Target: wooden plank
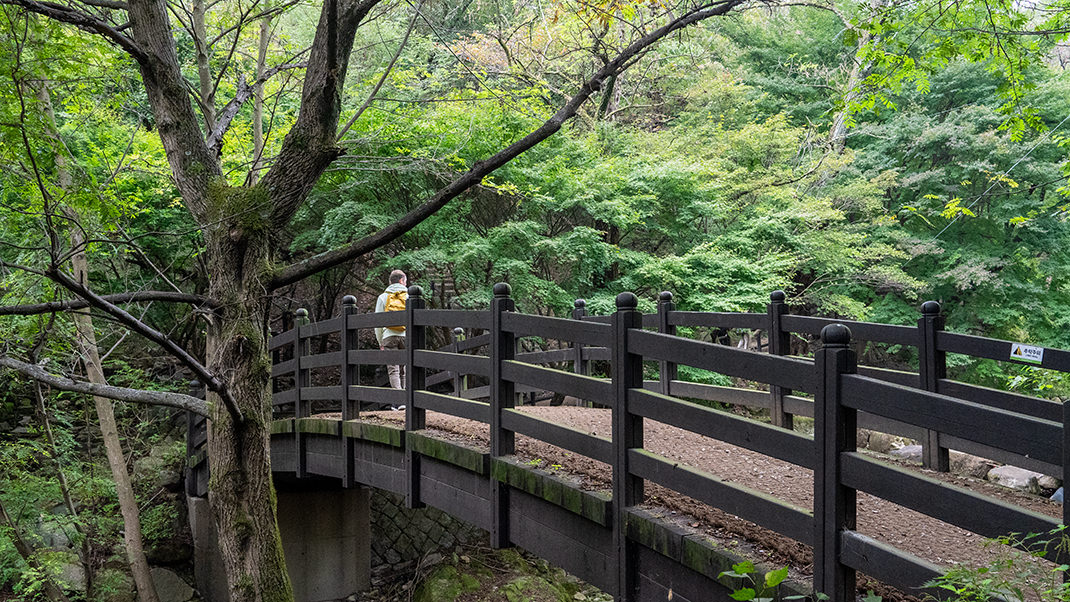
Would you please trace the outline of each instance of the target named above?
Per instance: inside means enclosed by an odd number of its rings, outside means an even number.
[[[842,483],[848,487],[860,490],[986,537],[995,538],[1012,532],[1025,533],[1047,533],[1058,526],[1058,520],[980,494],[950,486],[941,481],[901,468],[885,464],[866,457],[857,452],[842,454]]]
[[[670,311],[668,315],[669,324],[673,326],[722,328],[733,329],[763,330],[768,327],[766,314],[750,313],[711,312],[687,311]]]
[[[533,352],[517,353],[515,359],[526,363],[535,364],[570,361],[574,359],[575,353],[575,349],[554,349],[556,350],[539,351]]]
[[[347,355],[348,361],[351,365],[402,365],[406,363],[406,350],[390,350],[366,349],[364,350],[350,350]]]
[[[426,309],[415,310],[414,317],[415,325],[434,327],[488,329],[490,325],[490,311]]]
[[[851,331],[853,339],[882,343],[905,345],[917,347],[919,343],[917,327],[872,323],[838,319],[791,315],[785,315],[781,318],[782,327],[785,331],[818,336],[825,326],[833,324],[842,324],[848,326]]]
[[[272,402],[275,406],[293,403],[295,403],[297,399],[297,389],[289,389],[289,390],[273,393],[272,398]]]
[[[584,347],[581,351],[583,360],[588,361],[611,361],[611,351],[605,347]]]
[[[268,350],[271,351],[285,347],[293,343],[296,336],[296,329],[292,329],[285,332],[272,336],[268,340]]]
[[[270,373],[271,377],[277,378],[284,376],[291,376],[295,369],[297,362],[296,358],[280,362],[272,365]]]
[[[490,396],[490,386],[480,386],[482,387],[469,388],[462,391],[460,397],[467,399],[488,399]]]
[[[909,423],[914,425],[1055,464],[1061,464],[1061,447],[1050,443],[1062,437],[1062,424],[1022,415],[942,395],[884,382],[857,375],[844,375],[842,379],[844,395],[843,403],[849,407]]]
[[[802,397],[793,395],[784,395],[784,411],[792,415],[813,418],[814,414],[814,403],[812,399]]]
[[[488,403],[463,399],[455,396],[446,395],[423,391],[415,391],[415,401],[418,408],[435,411],[488,424],[490,419],[490,407]]]
[[[782,501],[746,487],[729,483],[720,478],[691,467],[685,466],[649,451],[632,449],[629,453],[633,474],[665,486],[678,492],[801,542],[809,544],[813,538],[814,519],[811,513]]]
[[[611,382],[596,378],[528,364],[513,360],[509,360],[502,363],[502,377],[510,381],[535,387],[607,405],[613,404],[613,391]]]
[[[470,337],[457,343],[457,351],[459,352],[466,351],[489,345],[491,341],[491,337],[490,333],[486,333],[474,337]]]
[[[342,460],[339,454],[329,454],[306,452],[306,474],[340,479],[342,475]]]
[[[405,471],[399,468],[385,465],[372,461],[365,460],[358,457],[354,459],[353,464],[354,481],[366,485],[374,487],[400,495],[404,495],[405,483]]]
[[[358,385],[350,386],[349,393],[349,400],[354,401],[360,401],[372,403],[379,403],[396,406],[404,405],[406,401],[406,391],[387,387],[375,387]]]
[[[628,393],[628,412],[671,425],[760,453],[807,468],[813,468],[815,450],[813,439],[804,435],[709,408],[681,401],[654,392],[632,389]]]
[[[490,377],[490,359],[486,357],[437,351],[419,350],[414,350],[416,365],[426,368],[468,374],[473,374],[486,377]]]
[[[675,380],[670,382],[670,395],[677,397],[684,397],[752,407],[764,408],[768,409],[771,405],[769,393],[760,391]]]
[[[857,366],[857,373],[869,377],[906,386],[917,387],[919,384],[919,373],[912,372],[893,370],[870,366]]]
[[[527,336],[535,336],[547,339],[555,339],[590,345],[604,346],[608,345],[611,338],[610,328],[606,325],[585,321],[517,313],[508,311],[502,318],[502,330],[513,333],[518,337]]]
[[[343,322],[343,316],[336,316],[336,317],[302,326],[300,328],[300,335],[301,339],[312,338],[310,337],[334,334],[340,332]]]
[[[343,363],[344,355],[342,351],[336,351],[327,353],[314,355],[304,356],[300,357],[300,369],[310,369],[339,366]]]
[[[489,530],[492,520],[489,481],[473,473],[442,463],[430,458],[424,457],[420,461],[421,475],[421,501],[480,528]]]
[[[614,553],[611,530],[591,522],[566,510],[517,490],[509,490],[509,532],[513,543],[540,557],[608,593],[613,594],[616,587]]]
[[[610,324],[612,321],[612,315],[602,316],[588,315],[584,315],[581,319],[586,322],[598,323],[603,324]]]
[[[358,314],[352,314],[347,317],[347,326],[352,329],[384,328],[384,327],[404,325],[406,320],[405,316],[405,312],[399,311],[393,312],[378,312]]]
[[[629,334],[628,347],[629,352],[641,354],[647,359],[668,361],[682,365],[688,365],[758,382],[763,382],[810,393],[816,391],[816,381],[812,364],[794,358],[775,356],[656,333],[638,330]]]
[[[1070,372],[1070,351],[1050,348],[1045,348],[1043,352],[1043,360],[1041,364],[1037,364],[1013,359],[1011,355],[1013,342],[941,331],[937,333],[936,342],[937,348],[941,351],[997,360],[1066,372]]]
[[[302,401],[341,401],[343,397],[343,388],[339,385],[333,386],[309,387],[302,387],[300,390],[300,396]]]
[[[503,428],[532,437],[539,440],[588,457],[610,464],[613,460],[612,442],[606,438],[593,436],[579,430],[542,420],[512,409],[503,409],[502,416],[502,424]]]
[[[916,440],[920,440],[927,434],[926,430],[911,424],[885,417],[865,412],[857,412],[857,427],[874,431],[891,434]]]
[[[950,597],[951,592],[934,589],[921,589],[923,584],[943,574],[943,570],[938,566],[856,532],[850,530],[841,532],[842,549],[840,561],[847,566],[913,595],[921,597],[931,595],[942,599]]]
[[[959,382],[948,379],[940,379],[937,383],[937,393],[966,400],[990,407],[1003,409],[1017,413],[1057,422],[1062,422],[1062,404],[1055,401]]]
[[[732,590],[697,572],[693,571],[666,557],[644,546],[639,546],[637,553],[640,572],[638,598],[639,602],[664,602],[669,599],[675,602],[733,602],[731,596]]]

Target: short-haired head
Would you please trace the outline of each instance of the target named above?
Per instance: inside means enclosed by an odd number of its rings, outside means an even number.
[[[394,284],[401,283],[406,280],[406,274],[401,270],[393,270],[389,276],[389,283]]]

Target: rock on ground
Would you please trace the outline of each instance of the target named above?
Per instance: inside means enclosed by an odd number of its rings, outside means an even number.
[[[193,598],[194,590],[174,572],[167,569],[157,567],[151,569],[151,574],[160,602],[186,602]]]

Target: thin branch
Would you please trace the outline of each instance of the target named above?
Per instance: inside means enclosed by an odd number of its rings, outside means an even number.
[[[417,7],[400,44],[380,78],[362,105],[340,130],[335,137],[341,140],[349,130],[376,98],[376,96],[384,84],[399,57],[406,46],[411,34],[415,27],[417,19],[419,15],[419,11],[423,4],[422,0]]]
[[[478,161],[465,173],[437,192],[426,202],[379,232],[356,241],[345,247],[325,252],[295,263],[282,269],[268,285],[268,290],[275,290],[327,269],[352,260],[392,241],[409,231],[468,189],[482,181],[484,177],[557,132],[602,85],[607,78],[618,73],[635,56],[657,41],[680,29],[708,18],[727,14],[744,0],[724,0],[692,12],[657,29],[631,44],[594,74],[567,103],[538,128],[505,149],[482,161]]]
[[[87,32],[101,35],[134,58],[138,63],[143,65],[147,64],[148,56],[134,41],[121,33],[111,25],[96,16],[76,10],[70,7],[50,2],[39,2],[31,0],[0,0],[0,4],[5,4],[19,6],[31,12],[42,15],[61,22],[73,25]]]
[[[252,85],[246,83],[243,76],[239,79],[237,92],[235,96],[222,110],[217,116],[216,123],[206,140],[207,146],[217,155],[221,152],[223,137],[242,106],[253,96],[257,85],[263,84],[276,74],[285,70],[305,68],[308,63],[286,63],[265,71]],[[297,55],[304,54],[307,49]]]
[[[237,422],[243,422],[242,414],[231,394],[220,379],[199,362],[188,352],[168,337],[117,306],[107,301],[65,273],[57,269],[51,268],[46,272],[49,278],[84,299],[92,306],[114,317],[125,326],[156,343],[190,369],[204,383],[208,389],[219,394],[232,418]]]
[[[183,303],[215,309],[219,306],[218,302],[200,295],[162,291],[143,291],[141,292],[131,292],[107,295],[101,295],[100,298],[112,304],[151,302],[159,301],[164,302]],[[0,315],[35,315],[90,307],[90,303],[84,299],[74,299],[63,301],[57,301],[35,304],[4,306],[0,306]]]
[[[53,375],[40,366],[28,363],[0,354],[0,366],[8,368],[36,381],[61,390],[87,394],[122,401],[152,405],[165,406],[189,411],[202,416],[209,417],[209,408],[206,402],[190,395],[161,391],[150,391],[77,381],[69,377]]]

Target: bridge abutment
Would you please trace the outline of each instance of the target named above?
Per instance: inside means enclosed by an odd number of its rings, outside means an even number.
[[[288,571],[297,602],[324,602],[342,600],[355,593],[367,589],[370,583],[371,547],[370,514],[370,490],[365,488],[326,490],[277,490],[279,528]],[[191,498],[189,502],[190,524],[194,539],[196,583],[203,599],[224,602],[229,599],[216,534],[207,498]]]

